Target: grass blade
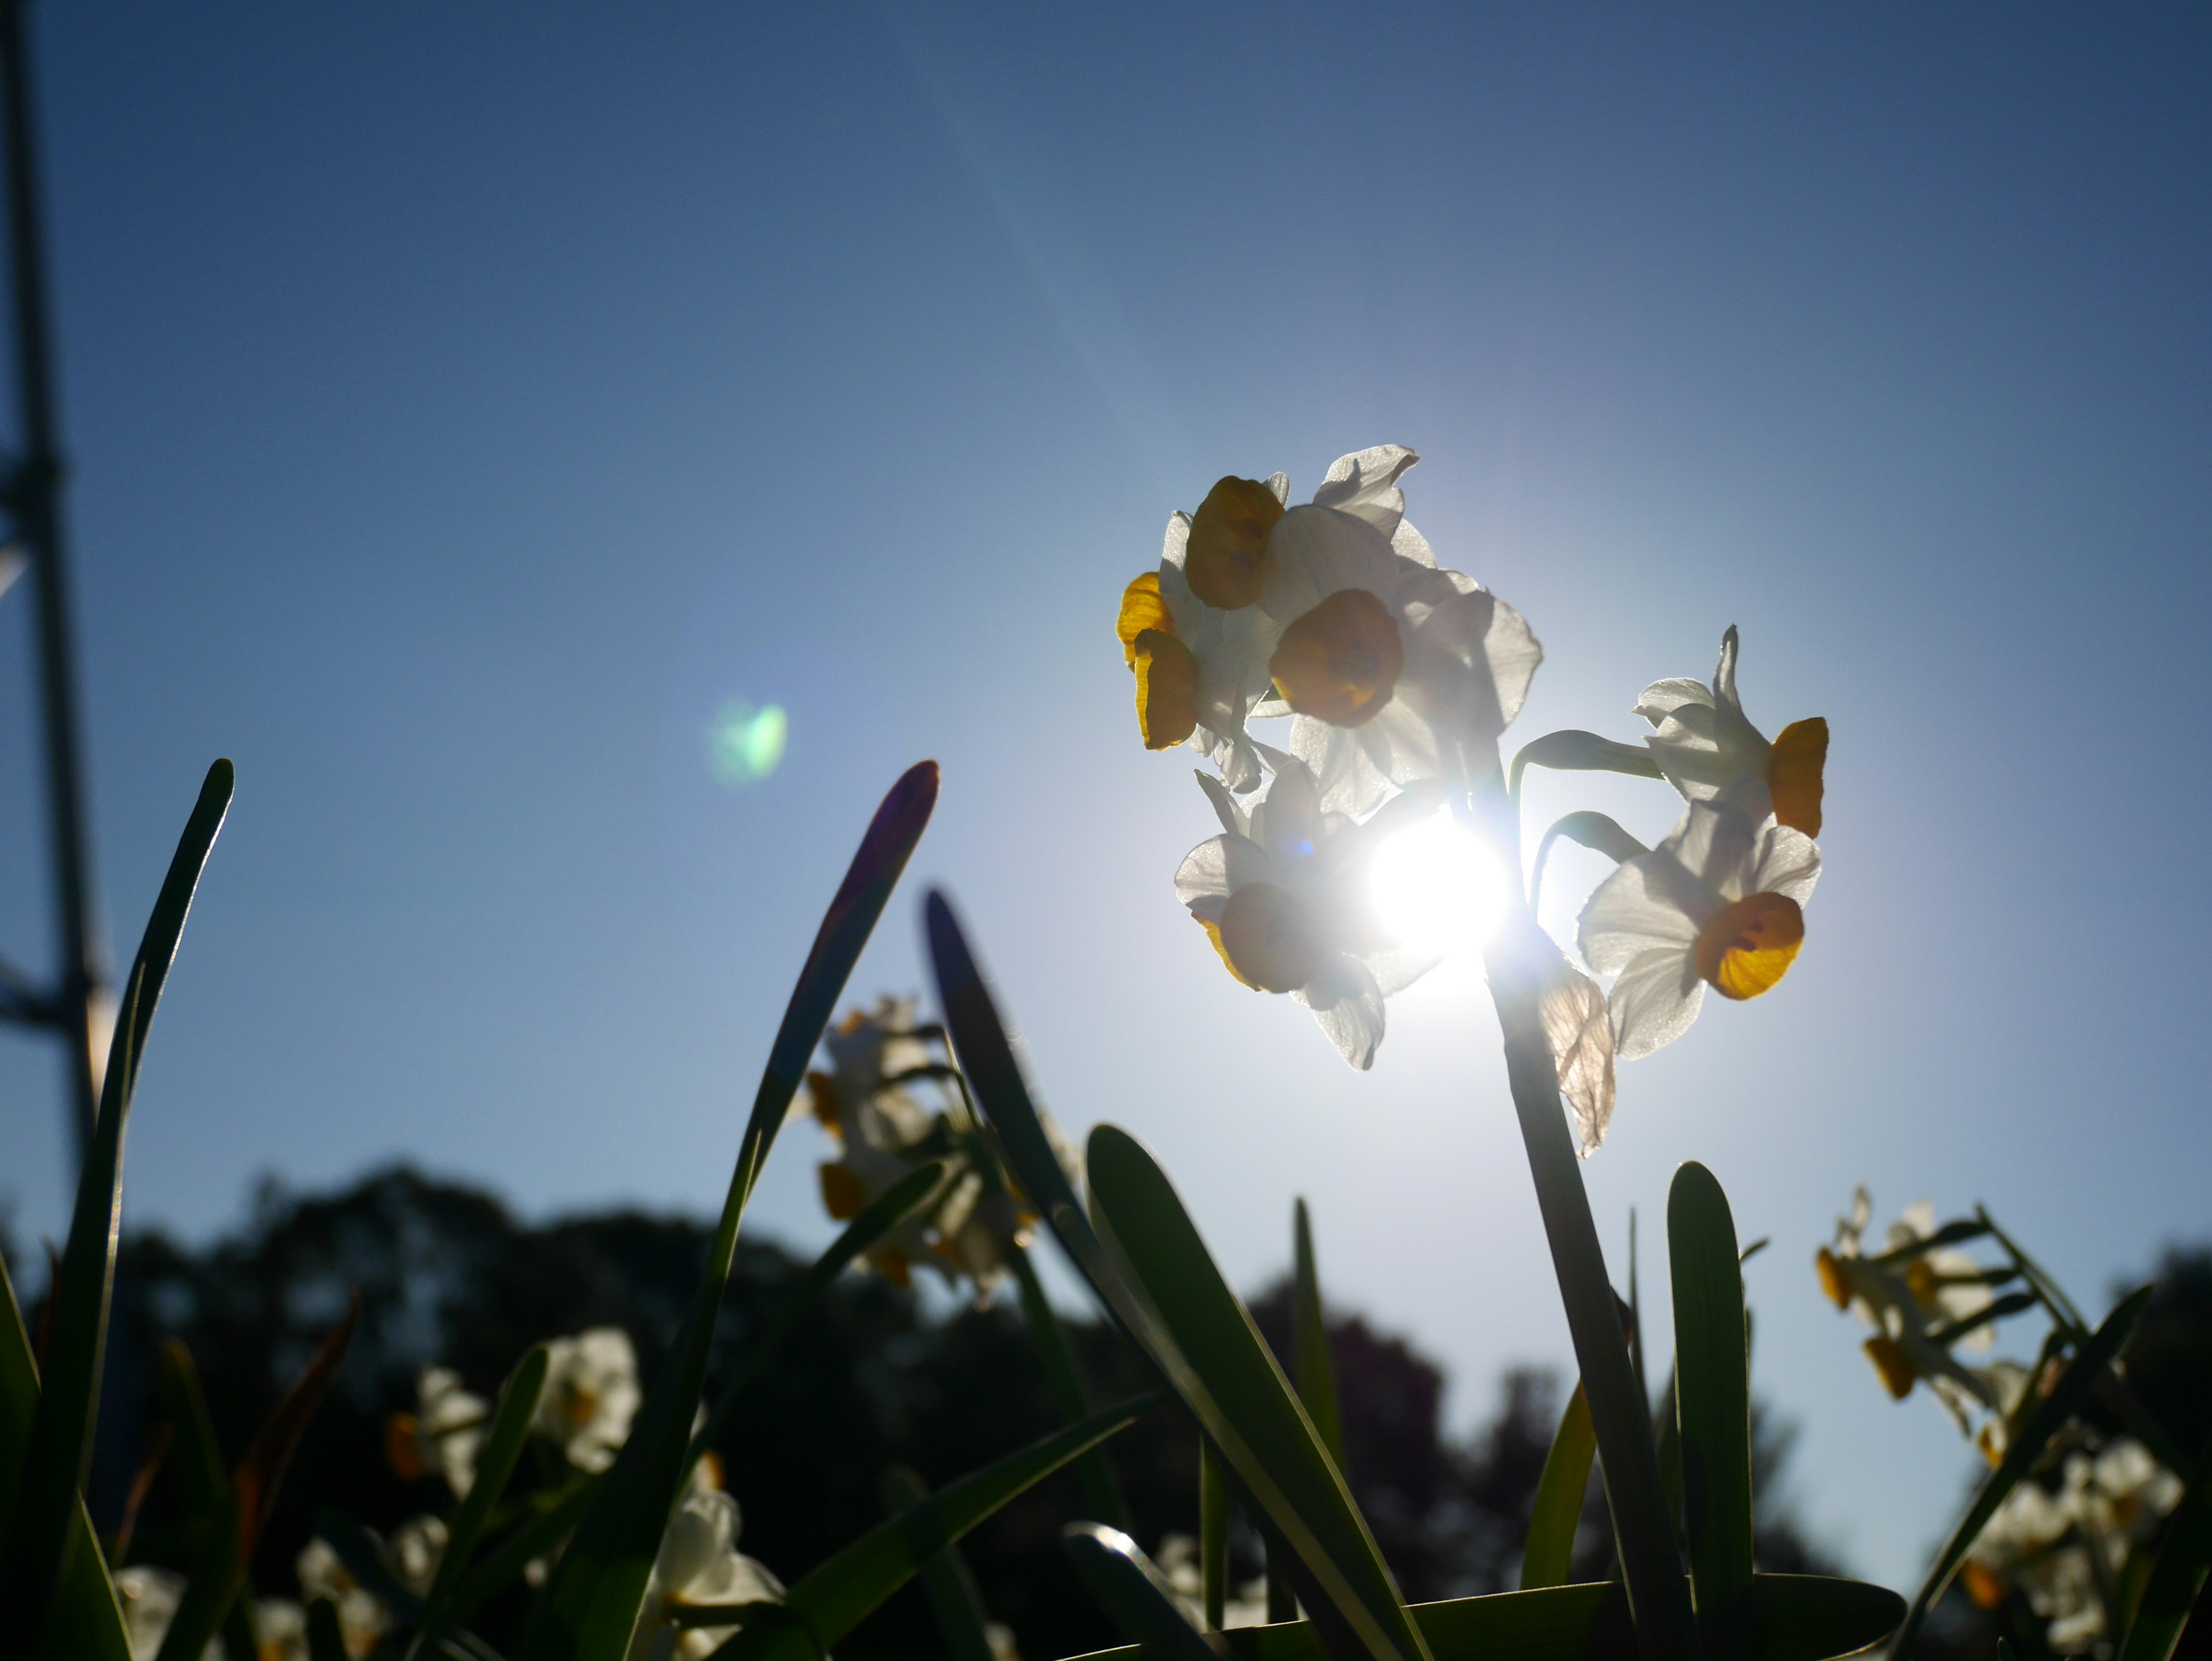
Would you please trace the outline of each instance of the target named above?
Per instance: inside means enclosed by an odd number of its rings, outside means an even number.
[[[927,823],[938,795],[938,770],[933,761],[911,768],[887,794],[826,913],[793,993],[758,1087],[708,1260],[683,1327],[614,1464],[605,1475],[531,1621],[520,1651],[526,1661],[620,1661],[627,1651],[669,1512],[688,1470],[691,1429],[745,1205],[855,962]]]
[[[263,1427],[228,1483],[190,1580],[157,1654],[156,1661],[197,1661],[222,1624],[246,1579],[254,1550],[299,1439],[319,1406],[343,1358],[362,1314],[362,1301],[356,1293],[345,1319],[328,1335]]]
[[[786,1336],[817,1297],[854,1262],[930,1198],[945,1173],[942,1161],[930,1161],[917,1167],[864,1208],[806,1272],[750,1345],[739,1368],[721,1393],[706,1423],[693,1438],[686,1463],[692,1463],[730,1430],[740,1397],[765,1370]]]
[[[781,1617],[747,1627],[714,1653],[719,1661],[816,1661],[911,1578],[927,1557],[956,1541],[1028,1488],[1130,1424],[1163,1399],[1156,1395],[1125,1402],[1044,1439],[955,1482],[876,1529],[808,1574],[789,1591]]]
[[[336,1606],[328,1597],[318,1597],[310,1603],[307,1614],[307,1640],[309,1661],[351,1661],[343,1640]]]
[[[1088,1416],[1091,1409],[1071,1342],[1039,1279],[1026,1246],[1016,1242],[1008,1256],[1020,1293],[1026,1327],[1064,1423],[1075,1424]],[[1077,1460],[1075,1473],[1089,1518],[1120,1528],[1125,1521],[1121,1499],[1103,1449],[1093,1449]]]
[[[579,1483],[537,1517],[506,1537],[464,1577],[453,1594],[444,1617],[449,1625],[457,1626],[471,1619],[483,1604],[523,1574],[531,1561],[553,1553],[574,1530],[587,1509],[599,1479],[595,1476]]]
[[[1323,1599],[1362,1652],[1381,1661],[1430,1661],[1373,1536],[1314,1426],[1244,1307],[1226,1284],[1165,1174],[1141,1144],[1117,1128],[1101,1125],[1090,1137],[1088,1169],[1097,1227],[1134,1304],[1131,1323],[1246,1490],[1293,1551],[1316,1587],[1309,1606],[1319,1614]]]
[[[1339,1472],[1346,1470],[1336,1384],[1312,1243],[1308,1207],[1301,1196],[1294,1205],[1294,1346],[1297,1394]]]
[[[1635,1661],[1638,1647],[1626,1597],[1620,1582],[1599,1582],[1413,1605],[1410,1612],[1436,1654],[1456,1661]],[[1757,1575],[1753,1582],[1752,1603],[1759,1661],[1821,1661],[1865,1648],[1896,1627],[1904,1601],[1889,1590],[1864,1583],[1811,1576]],[[1310,1621],[1232,1630],[1222,1635],[1238,1661],[1327,1661],[1320,1633]],[[1082,1658],[1080,1661],[1140,1661],[1143,1651],[1134,1645]]]
[[[171,1340],[163,1348],[160,1365],[160,1393],[164,1414],[174,1439],[173,1464],[186,1522],[211,1527],[228,1493],[229,1482],[197,1370],[189,1351],[179,1341]],[[243,1580],[222,1623],[226,1652],[252,1654],[258,1648],[252,1637],[258,1628],[250,1585]]]
[[[1682,1504],[1695,1611],[1705,1654],[1722,1658],[1745,1652],[1753,1566],[1753,1505],[1747,1325],[1738,1246],[1729,1202],[1708,1168],[1691,1161],[1678,1168],[1669,1190],[1668,1224],[1675,1345],[1675,1402],[1681,1466]]]
[[[1200,1439],[1200,1489],[1201,1587],[1204,1615],[1208,1628],[1218,1631],[1224,1626],[1229,1585],[1229,1531],[1231,1505],[1226,1475],[1218,1455],[1202,1433]]]
[[[42,1652],[56,1661],[130,1661],[130,1646],[118,1596],[81,1497],[71,1512],[70,1526],[76,1536]],[[33,1354],[3,1261],[0,1261],[0,1469],[19,1470],[37,1411],[40,1387]]]
[[[1063,1529],[1062,1540],[1071,1561],[1085,1586],[1125,1636],[1133,1641],[1150,1661],[1225,1661],[1230,1651],[1218,1634],[1202,1633],[1190,1624],[1165,1577],[1126,1533],[1095,1524],[1075,1523]]]
[[[0,1636],[0,1658],[33,1655],[77,1537],[70,1521],[89,1463],[104,1360],[120,1210],[123,1137],[143,1047],[204,862],[228,809],[233,788],[232,764],[221,759],[210,768],[168,869],[126,983],[102,1090],[99,1117],[80,1177],[58,1285],[52,1291],[43,1383],[28,1443],[12,1489],[4,1553],[0,1553],[0,1607],[9,1610],[8,1631]]]
[[[988,1628],[988,1616],[977,1586],[957,1546],[951,1543],[923,1557],[916,1572],[951,1661],[996,1661]],[[885,1497],[895,1514],[904,1515],[927,1500],[927,1488],[917,1473],[908,1467],[896,1466],[885,1475]]]
[[[549,1348],[541,1342],[530,1348],[504,1386],[477,1462],[475,1478],[454,1518],[435,1578],[424,1599],[422,1632],[433,1634],[448,1622],[448,1607],[526,1444],[550,1366]]]
[[[1892,1658],[1908,1658],[1928,1610],[1947,1586],[1984,1526],[2067,1423],[2086,1405],[2102,1376],[2125,1342],[2153,1291],[2145,1286],[2122,1301],[2076,1354],[2051,1394],[2041,1401],[2008,1445],[2002,1463],[1986,1478],[1936,1559],[1888,1649]]]
[[[1531,1591],[1568,1585],[1574,1547],[1585,1500],[1596,1444],[1586,1397],[1579,1382],[1570,1399],[1544,1466],[1534,1500],[1520,1584],[1521,1591]]]
[[[2169,1661],[2212,1569],[2212,1470],[2201,1469],[2168,1523],[2118,1661]]]

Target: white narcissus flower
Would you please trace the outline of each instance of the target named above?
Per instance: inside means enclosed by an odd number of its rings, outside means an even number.
[[[113,1579],[123,1615],[125,1634],[132,1661],[155,1661],[181,1600],[185,1585],[185,1577],[167,1569],[148,1565],[134,1565],[118,1571]]]
[[[1191,1535],[1176,1532],[1163,1536],[1153,1561],[1169,1583],[1187,1618],[1202,1631],[1206,1626],[1203,1574],[1198,1541]],[[1248,1582],[1224,1600],[1222,1631],[1267,1625],[1268,1621],[1265,1580],[1262,1577]]]
[[[1191,743],[1219,766],[1227,786],[1240,794],[1257,787],[1262,777],[1257,753],[1245,733],[1245,722],[1271,696],[1272,660],[1285,627],[1294,617],[1261,602],[1286,546],[1310,532],[1310,515],[1322,514],[1361,521],[1412,563],[1433,569],[1435,558],[1419,533],[1403,520],[1404,500],[1397,481],[1419,458],[1403,446],[1380,446],[1338,459],[1306,508],[1288,508],[1288,478],[1279,472],[1265,482],[1231,477],[1218,481],[1195,514],[1171,516],[1158,572],[1139,576],[1125,590],[1116,629],[1127,664],[1135,674],[1140,733],[1149,749]]]
[[[1645,740],[1662,773],[1688,800],[1719,800],[1735,806],[1757,821],[1771,812],[1780,823],[1815,838],[1820,834],[1828,729],[1825,717],[1791,722],[1771,744],[1747,717],[1736,688],[1739,630],[1731,624],[1724,634],[1718,664],[1711,686],[1688,678],[1664,679],[1645,688],[1635,709],[1657,730]]]
[[[410,1482],[434,1472],[441,1476],[457,1496],[465,1498],[473,1482],[477,1460],[488,1428],[489,1403],[464,1388],[459,1373],[449,1368],[435,1366],[423,1370],[417,1380],[417,1413],[395,1413],[386,1421],[385,1445],[387,1461],[396,1474]]]
[[[1547,935],[1540,935],[1547,962],[1542,974],[1540,1015],[1553,1057],[1560,1092],[1570,1110],[1583,1158],[1595,1152],[1607,1133],[1615,1104],[1615,1054],[1609,1007],[1604,994],[1594,981],[1569,962]]]
[[[1291,994],[1310,1008],[1344,1059],[1362,1070],[1370,1066],[1384,1032],[1384,1000],[1433,967],[1438,956],[1404,947],[1390,936],[1376,912],[1370,885],[1372,852],[1382,839],[1435,813],[1439,803],[1432,792],[1409,792],[1395,798],[1364,824],[1322,808],[1320,787],[1304,764],[1279,751],[1262,751],[1273,770],[1266,786],[1242,804],[1208,776],[1198,776],[1224,826],[1223,831],[1188,855],[1175,876],[1177,897],[1205,929],[1231,976],[1256,990]]]
[[[310,1539],[295,1561],[295,1573],[304,1602],[310,1603],[319,1597],[327,1597],[336,1608],[341,1634],[350,1656],[367,1656],[389,1626],[389,1615],[381,1602],[357,1583],[329,1542],[318,1536]]]
[[[1736,1001],[1760,995],[1779,983],[1796,956],[1804,935],[1802,904],[1810,894],[1820,873],[1820,850],[1802,831],[1708,802],[1696,801],[1670,836],[1656,849],[1623,862],[1595,891],[1581,915],[1578,929],[1581,954],[1594,971],[1617,976],[1609,993],[1617,1053],[1627,1060],[1646,1056],[1675,1039],[1696,1019],[1708,985]]]
[[[629,1652],[628,1661],[696,1661],[710,1654],[738,1628],[700,1626],[680,1628],[672,1623],[676,1611],[684,1605],[725,1605],[783,1602],[786,1588],[766,1567],[735,1550],[742,1521],[736,1500],[714,1483],[712,1470],[702,1462],[667,1524],[647,1589],[644,1604]]]
[[[545,1384],[532,1421],[532,1431],[560,1445],[569,1463],[580,1469],[594,1473],[608,1468],[627,1438],[641,1399],[635,1349],[626,1330],[607,1325],[550,1341]]]

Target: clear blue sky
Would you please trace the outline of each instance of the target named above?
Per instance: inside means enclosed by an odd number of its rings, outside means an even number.
[[[240,788],[153,1041],[129,1146],[129,1218],[200,1235],[235,1220],[258,1172],[315,1186],[398,1157],[496,1185],[532,1214],[628,1200],[702,1211],[715,1202],[792,973],[875,796],[914,757],[943,761],[946,796],[915,870],[956,890],[1066,1121],[1125,1123],[1163,1152],[1235,1277],[1255,1285],[1285,1260],[1291,1196],[1310,1196],[1333,1290],[1450,1361],[1460,1422],[1484,1409],[1499,1365],[1567,1351],[1480,989],[1447,973],[1400,999],[1375,1072],[1346,1070],[1302,1012],[1231,984],[1172,899],[1175,863],[1213,827],[1183,758],[1140,751],[1109,624],[1118,591],[1218,475],[1289,470],[1301,499],[1338,453],[1385,441],[1419,447],[1412,515],[1442,553],[1522,608],[1548,648],[1517,737],[1571,725],[1632,737],[1635,693],[1660,675],[1708,673],[1723,626],[1741,624],[1753,717],[1832,722],[1826,873],[1788,983],[1625,1071],[1615,1132],[1587,1174],[1614,1250],[1632,1204],[1656,1223],[1675,1161],[1706,1159],[1771,1250],[1753,1267],[1759,1386],[1800,1421],[1805,1509],[1863,1571],[1901,1580],[1942,1526],[1969,1462],[1931,1402],[1884,1400],[1808,1262],[1857,1180],[1881,1204],[1990,1202],[2087,1298],[2209,1224],[2203,1005],[2206,787],[2212,21],[2201,9],[1053,9],[50,4],[39,27],[97,843],[109,938],[127,954],[206,761],[235,757]],[[44,962],[24,594],[0,601],[0,951]],[[59,1216],[56,1071],[44,1047],[0,1038],[0,1176],[33,1235]],[[708,776],[706,723],[733,696],[789,709],[790,755],[772,781],[732,795]],[[752,1224],[798,1243],[821,1239],[811,1127],[791,1128]],[[1652,836],[1673,817],[1659,786],[1536,790],[1534,812],[1599,805]],[[918,986],[914,888],[861,967],[860,990]],[[1558,871],[1561,919],[1595,860]]]

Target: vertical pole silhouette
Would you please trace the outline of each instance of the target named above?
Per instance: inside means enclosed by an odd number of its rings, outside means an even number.
[[[72,1141],[80,1163],[92,1136],[109,1022],[106,966],[94,929],[79,747],[73,642],[70,618],[44,263],[25,33],[26,0],[0,0],[0,136],[3,140],[20,450],[8,465],[0,493],[35,588],[40,686],[58,962],[58,984],[43,992],[19,971],[0,964],[0,1016],[55,1030],[67,1046]]]

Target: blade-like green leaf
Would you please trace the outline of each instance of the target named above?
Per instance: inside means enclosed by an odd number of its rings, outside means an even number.
[[[187,1585],[157,1653],[157,1661],[198,1661],[223,1621],[247,1575],[252,1555],[299,1439],[326,1395],[360,1320],[362,1303],[356,1292],[345,1318],[325,1339],[264,1424],[228,1482]]]
[[[827,911],[793,993],[758,1087],[708,1259],[683,1327],[613,1466],[606,1472],[535,1611],[521,1647],[524,1661],[618,1661],[626,1653],[668,1516],[689,1469],[690,1434],[745,1204],[848,979],[933,810],[939,781],[933,761],[910,768],[886,795]]]
[[[1091,1404],[1067,1333],[1042,1286],[1026,1246],[1017,1241],[1007,1257],[1018,1285],[1027,1329],[1064,1423],[1075,1424],[1090,1415]],[[1123,1526],[1125,1512],[1103,1446],[1086,1452],[1076,1462],[1075,1473],[1088,1517],[1116,1527]]]
[[[1338,1471],[1346,1471],[1335,1377],[1312,1243],[1309,1211],[1302,1196],[1294,1203],[1294,1246],[1295,1281],[1293,1317],[1297,1391]]]
[[[1595,1443],[1585,1394],[1578,1383],[1570,1399],[1544,1466],[1534,1504],[1520,1585],[1523,1591],[1565,1585],[1569,1583],[1574,1545],[1585,1500]]]
[[[0,1549],[0,1606],[9,1612],[0,1638],[0,1658],[33,1655],[76,1536],[70,1521],[89,1462],[105,1352],[120,1209],[123,1137],[143,1047],[204,865],[227,811],[234,787],[231,764],[221,759],[210,768],[167,873],[125,986],[104,1080],[98,1123],[82,1170],[46,1343],[44,1379],[28,1445],[19,1463],[0,1472],[0,1506],[9,1512],[5,1549]]]
[[[328,1597],[318,1597],[309,1604],[307,1613],[307,1637],[309,1661],[350,1661],[344,1642],[336,1605]]]
[[[942,1161],[928,1161],[906,1175],[858,1214],[784,1299],[761,1332],[753,1339],[739,1367],[722,1391],[706,1423],[692,1439],[687,1463],[691,1463],[729,1432],[741,1396],[763,1373],[788,1334],[817,1299],[854,1262],[932,1197],[945,1171]]]
[[[1556,770],[1604,770],[1655,779],[1663,776],[1648,748],[1619,743],[1586,731],[1566,729],[1546,734],[1522,747],[1510,764],[1508,791],[1516,801],[1520,796],[1522,775],[1528,766],[1535,765]]]
[[[196,1366],[188,1349],[179,1341],[172,1340],[163,1346],[160,1366],[161,1407],[174,1439],[173,1469],[179,1488],[184,1518],[188,1525],[211,1526],[228,1494],[229,1481]],[[228,1653],[252,1654],[258,1651],[256,1615],[250,1583],[243,1580],[222,1621],[222,1632]]]
[[[1089,1140],[1088,1169],[1096,1228],[1127,1292],[1140,1300],[1125,1317],[1242,1483],[1300,1561],[1316,1589],[1365,1652],[1381,1661],[1429,1661],[1419,1632],[1407,1615],[1390,1571],[1322,1440],[1244,1307],[1229,1288],[1166,1176],[1143,1146],[1115,1126],[1099,1126]]]
[[[1212,1445],[1201,1434],[1200,1440],[1200,1492],[1201,1585],[1204,1615],[1208,1628],[1218,1631],[1224,1625],[1229,1585],[1229,1533],[1231,1503],[1225,1471]]]
[[[977,1586],[957,1545],[950,1544],[922,1557],[916,1572],[952,1661],[995,1661],[988,1627],[988,1616]],[[884,1496],[895,1515],[905,1515],[927,1500],[928,1490],[917,1472],[906,1466],[896,1466],[885,1474]]]
[[[1410,1610],[1440,1661],[1635,1661],[1638,1644],[1623,1589],[1618,1581],[1582,1584],[1415,1605]],[[1753,1578],[1752,1600],[1759,1661],[1825,1661],[1863,1649],[1895,1628],[1904,1601],[1892,1591],[1864,1583],[1808,1576],[1761,1574]],[[1320,1634],[1310,1621],[1231,1630],[1223,1635],[1241,1661],[1326,1661]],[[1134,1645],[1079,1658],[1079,1661],[1139,1661],[1141,1649]]]
[[[2001,1463],[1985,1479],[1923,1583],[1888,1650],[1892,1658],[1908,1658],[1927,1612],[1948,1584],[1983,1528],[2059,1433],[2087,1402],[2099,1381],[2127,1339],[2153,1289],[2145,1286],[2121,1302],[2076,1354],[2049,1395],[2039,1402],[2008,1447]]]
[[[816,1661],[817,1652],[833,1646],[909,1579],[927,1556],[956,1541],[1030,1487],[1130,1424],[1164,1398],[1155,1396],[1121,1403],[955,1482],[903,1514],[882,1524],[803,1578],[787,1595],[784,1618],[749,1626],[714,1652],[717,1661]]]
[[[76,1536],[42,1652],[43,1661],[130,1661],[130,1646],[118,1599],[81,1497],[73,1511],[70,1525]],[[19,1467],[36,1412],[40,1387],[33,1350],[3,1262],[0,1260],[0,1464]]]
[[[1676,1358],[1675,1392],[1682,1474],[1682,1505],[1695,1609],[1705,1654],[1725,1658],[1744,1652],[1753,1568],[1753,1505],[1747,1326],[1739,1252],[1729,1204],[1717,1178],[1701,1164],[1688,1162],[1678,1168],[1669,1190],[1668,1223]]]
[[[468,1621],[483,1604],[523,1575],[531,1561],[554,1552],[573,1530],[587,1509],[599,1478],[594,1476],[581,1482],[506,1537],[465,1575],[453,1595],[444,1619],[456,1625]]]
[[[1200,1632],[1189,1622],[1166,1579],[1125,1532],[1095,1524],[1075,1523],[1063,1528],[1062,1541],[1079,1579],[1124,1636],[1133,1641],[1150,1661],[1225,1661],[1230,1651],[1218,1634]]]
[[[2118,1661],[2168,1661],[2199,1598],[2212,1565],[2212,1469],[2201,1469],[2167,1524],[2142,1595],[2120,1652]]]
[[[330,1508],[318,1509],[313,1518],[314,1531],[331,1546],[353,1579],[409,1625],[419,1623],[422,1610],[421,1599],[401,1583],[381,1541],[364,1525],[349,1516]]]
[[[422,1634],[434,1634],[447,1624],[453,1596],[462,1582],[477,1546],[522,1452],[545,1384],[550,1364],[549,1347],[542,1343],[531,1347],[506,1382],[477,1458],[474,1479],[453,1520],[434,1579],[424,1598],[422,1629],[409,1651],[410,1657],[420,1646]]]
[[[1097,1278],[1103,1261],[1097,1238],[1037,1115],[1034,1100],[985,978],[944,893],[933,889],[925,902],[926,929],[939,996],[950,1040],[976,1104],[997,1136],[1016,1181],[1109,1312],[1115,1311],[1114,1299]]]

